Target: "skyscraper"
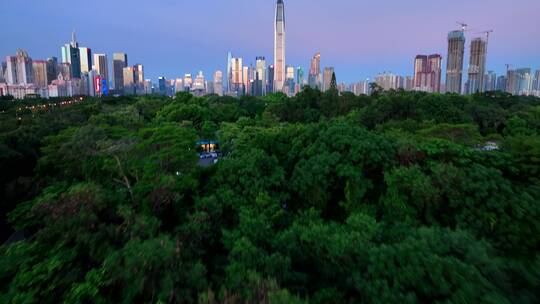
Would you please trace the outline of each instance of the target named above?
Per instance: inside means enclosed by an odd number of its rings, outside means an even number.
[[[175,93],[184,92],[185,89],[183,83],[183,79],[181,78],[177,78],[175,82]]]
[[[261,56],[257,57],[256,56],[255,78],[254,76],[253,95],[255,96],[262,96],[266,95],[266,62],[265,57]]]
[[[483,92],[486,60],[487,45],[486,41],[481,38],[476,38],[471,41],[470,60],[469,59],[468,79],[466,85],[466,94],[473,94]]]
[[[243,89],[242,95],[247,94],[245,95],[249,95],[250,89],[250,75],[253,73],[250,73],[250,69],[248,66],[244,66],[243,65],[242,70]]]
[[[484,78],[484,91],[487,92],[494,91],[496,90],[497,76],[495,72],[493,71],[488,71]]]
[[[69,63],[71,66],[71,78],[81,78],[81,61],[79,47],[78,43],[76,39],[76,34],[74,30],[72,33],[72,39],[70,43],[66,44],[62,48],[62,63]]]
[[[267,71],[267,77],[268,81],[267,88],[267,93],[273,93],[274,91],[274,72],[275,70],[274,65],[269,65]]]
[[[301,91],[304,84],[304,71],[302,67],[297,67],[296,72],[296,81],[295,94]]]
[[[535,73],[535,75],[533,83],[533,91],[535,96],[540,97],[540,70],[536,70]]]
[[[134,67],[130,66],[123,68],[123,78],[122,76],[123,83],[122,88],[123,92],[122,93],[129,95],[133,95],[136,93],[135,89],[135,71]],[[119,92],[118,90],[120,89],[116,88],[117,92]]]
[[[217,70],[214,74],[214,94],[221,96],[223,95],[223,72],[219,70]]]
[[[292,65],[287,65],[286,68],[286,75],[283,92],[287,94],[289,96],[294,96],[296,87],[295,84],[295,69]]]
[[[166,95],[166,80],[164,76],[158,78],[158,82],[159,94],[162,95]]]
[[[440,92],[441,81],[442,59],[441,55],[437,54],[426,56],[428,55],[420,55],[416,56],[415,60],[414,73],[414,90],[428,92],[432,93],[436,92]],[[398,87],[404,88],[407,87],[405,83],[403,85]]]
[[[117,92],[122,92],[124,87],[123,73],[123,69],[127,67],[128,65],[128,59],[126,54],[124,53],[114,53],[113,56],[113,75],[114,87]]]
[[[507,88],[507,76],[500,76],[497,78],[496,89],[498,91],[505,92]]]
[[[531,69],[529,68],[521,68],[516,70],[517,78],[517,94],[522,95],[531,95],[532,92],[533,76],[531,73]]]
[[[90,48],[84,47],[79,47],[80,59],[81,73],[88,73],[92,68],[92,53]]]
[[[191,74],[185,74],[184,77],[183,82],[184,86],[184,90],[187,92],[191,91],[192,85],[193,83],[193,79]]]
[[[143,91],[145,84],[144,72],[144,68],[142,64],[135,64],[134,67],[135,79],[135,83],[140,87],[141,91]]]
[[[243,71],[242,58],[232,58],[231,61],[231,88],[230,93],[233,93],[235,96],[239,96],[243,95],[244,90],[243,83]]]
[[[205,79],[204,75],[202,71],[199,71],[194,81],[192,91],[198,91],[199,94],[202,93],[204,94],[206,88],[205,87]]]
[[[33,68],[33,74],[34,84],[39,87],[42,88],[46,87],[48,85],[47,70],[47,65],[46,61],[42,60],[34,60],[32,64]]]
[[[531,68],[521,68],[519,69],[509,69],[507,72],[507,77],[506,92],[515,95],[531,95],[533,86],[533,78],[531,74]]]
[[[53,80],[57,79],[58,75],[58,61],[56,57],[51,57],[53,58],[48,58],[46,63],[47,65],[47,74],[48,84],[50,84]]]
[[[457,93],[461,93],[462,81],[462,77],[464,57],[465,37],[463,31],[453,31],[448,34],[448,54],[446,78],[446,92]]]
[[[26,51],[19,49],[16,54],[16,56],[6,56],[6,80],[8,84],[13,85],[19,84],[22,85],[32,84],[34,82],[33,67],[32,59],[31,59]]]
[[[305,79],[304,78],[304,69],[301,67],[297,67],[296,72],[296,82],[301,85],[304,84]]]
[[[7,69],[7,63],[5,61],[0,64],[0,83],[4,83],[5,81],[5,73]]]
[[[104,79],[107,85],[107,89],[109,86],[109,80],[108,65],[107,58],[106,54],[94,54],[94,70],[100,75],[102,79]]]
[[[285,61],[286,63],[285,56],[286,47],[285,42],[285,11],[284,4],[283,0],[277,0],[276,8],[276,12],[274,38],[274,65],[275,69],[274,74],[274,91],[277,92],[282,91],[285,79]]]
[[[17,57],[15,56],[6,56],[6,65],[5,76],[4,76],[7,83],[7,84],[12,85],[18,84],[19,79],[18,72],[17,61]]]
[[[332,75],[334,72],[334,68],[332,67],[326,67],[324,68],[323,81],[323,91],[325,91],[329,90],[331,85]]]
[[[231,87],[232,87],[231,83],[232,75],[232,69],[231,65],[232,61],[232,54],[229,50],[227,58],[227,69],[225,74],[226,80],[225,78],[226,90],[227,92],[231,92]]]
[[[308,78],[308,85],[312,88],[314,89],[319,88],[320,90],[321,86],[320,76],[321,72],[320,61],[321,57],[320,52],[317,52],[313,57],[311,60],[311,64],[309,73]]]

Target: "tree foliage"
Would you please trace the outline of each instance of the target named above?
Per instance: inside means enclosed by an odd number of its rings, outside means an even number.
[[[495,92],[466,96],[397,91],[385,92],[374,84],[371,97],[337,92],[334,79],[333,88],[325,93],[308,87],[292,98],[279,93],[263,97],[197,97],[181,92],[173,98],[154,96],[89,99],[62,107],[43,107],[54,101],[1,99],[0,106],[6,114],[0,117],[0,197],[2,241],[18,234],[0,247],[0,303],[358,303],[536,303],[540,302],[540,100]],[[198,166],[197,140],[218,140],[222,156],[214,166]]]

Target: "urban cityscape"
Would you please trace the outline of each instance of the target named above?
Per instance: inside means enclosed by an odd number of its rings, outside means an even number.
[[[321,58],[325,55],[318,52],[310,59],[308,68],[286,62],[286,25],[285,2],[277,1],[275,13],[273,61],[262,55],[252,60],[239,56],[233,52],[229,52],[224,63],[225,70],[218,69],[209,77],[202,72],[188,73],[174,79],[159,78],[147,80],[143,63],[132,64],[132,59],[128,60],[128,52],[118,52],[111,55],[94,51],[91,46],[82,46],[73,30],[71,40],[59,48],[60,57],[52,56],[46,60],[33,58],[27,50],[17,49],[15,54],[6,56],[0,68],[0,95],[10,95],[19,100],[28,96],[39,96],[43,98],[76,96],[135,95],[158,94],[172,96],[178,92],[189,92],[197,96],[212,94],[240,97],[244,95],[259,96],[279,92],[293,96],[307,86],[325,91],[329,89],[333,73],[339,81],[339,75],[332,66],[321,66]],[[469,34],[468,24],[456,22],[458,29],[450,31],[447,35],[448,48],[445,59],[441,53],[431,54],[420,54],[411,59],[411,75],[399,75],[389,72],[383,72],[370,78],[351,83],[337,82],[337,89],[341,92],[351,92],[357,95],[370,94],[370,83],[375,83],[385,90],[422,91],[432,93],[446,93],[471,94],[489,91],[501,91],[516,95],[540,96],[540,68],[506,66],[506,73],[500,75],[489,69],[489,38],[497,33],[491,30]],[[464,66],[465,56],[469,56],[469,67]]]
[[[365,1],[359,0],[155,0],[32,1],[10,0],[0,4],[0,206],[0,303],[327,304],[447,303],[540,304],[540,32],[540,0]]]

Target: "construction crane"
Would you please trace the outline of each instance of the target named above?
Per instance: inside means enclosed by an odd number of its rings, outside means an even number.
[[[486,36],[486,44],[490,42],[489,41],[490,34],[494,32],[494,30],[485,30],[487,31],[478,32],[474,34],[485,34]]]
[[[467,31],[468,24],[461,22],[457,21],[459,22],[455,22],[461,26],[461,31],[463,32]]]

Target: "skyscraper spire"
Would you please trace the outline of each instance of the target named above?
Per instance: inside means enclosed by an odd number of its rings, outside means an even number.
[[[284,4],[283,0],[277,0],[276,9],[275,30],[274,53],[274,65],[275,69],[274,74],[274,92],[282,92],[285,80],[285,40],[285,11]]]
[[[71,45],[73,48],[77,48],[78,46],[77,40],[76,37],[76,33],[75,28],[72,32],[72,38]]]

